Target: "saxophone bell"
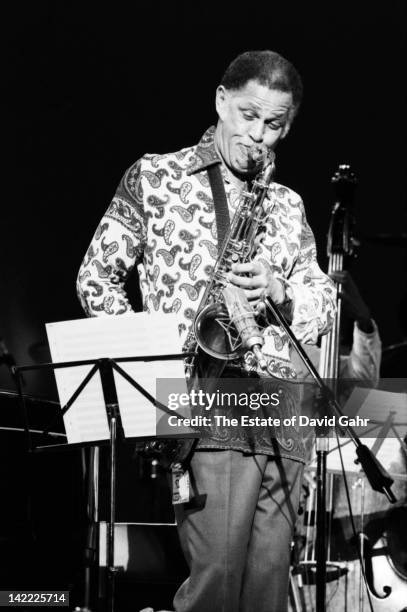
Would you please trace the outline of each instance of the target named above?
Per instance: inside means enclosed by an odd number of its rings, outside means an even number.
[[[254,312],[250,305],[244,292],[241,288],[228,284],[222,288],[222,301],[209,304],[197,314],[195,321],[195,336],[200,347],[208,354],[218,359],[226,360],[235,359],[251,351],[261,369],[266,370],[267,362],[261,351],[264,341],[262,333],[255,319]]]
[[[225,303],[221,302],[213,302],[205,307],[197,313],[194,324],[195,337],[199,346],[208,354],[218,359],[227,360],[235,359],[243,354],[243,350],[240,350],[241,343],[239,338],[229,326],[229,315]]]

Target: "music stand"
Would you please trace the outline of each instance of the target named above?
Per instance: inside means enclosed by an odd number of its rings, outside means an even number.
[[[115,358],[100,358],[92,360],[86,360],[25,366],[13,366],[21,405],[24,416],[29,451],[34,452],[64,449],[68,447],[98,446],[103,440],[90,441],[70,444],[43,446],[33,446],[29,424],[29,419],[22,386],[22,372],[45,369],[51,370],[92,365],[91,369],[72,394],[67,403],[62,408],[61,413],[63,417],[95,375],[99,372],[102,385],[103,397],[109,429],[109,515],[107,535],[107,612],[114,612],[115,598],[115,580],[118,570],[114,563],[114,536],[116,505],[117,445],[119,439],[125,437],[122,425],[119,405],[113,372],[116,372],[129,383],[153,405],[169,415],[174,415],[166,406],[159,402],[121,367],[117,363],[129,362],[175,360],[183,359],[192,353],[179,353],[168,355],[155,355]],[[49,432],[55,420],[54,418],[43,431],[44,436]],[[195,432],[185,432],[182,434],[186,437],[197,437]],[[84,609],[88,609],[87,601]],[[175,436],[180,437],[179,433]]]

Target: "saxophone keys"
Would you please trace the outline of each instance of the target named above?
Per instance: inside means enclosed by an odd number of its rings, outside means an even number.
[[[266,370],[267,368],[267,361],[264,355],[261,350],[261,348],[259,344],[252,346],[251,351],[252,351],[254,355],[258,365],[262,370]]]

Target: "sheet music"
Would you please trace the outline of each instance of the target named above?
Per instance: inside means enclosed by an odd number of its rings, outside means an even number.
[[[394,476],[406,476],[405,469],[403,465],[403,452],[401,448],[399,440],[395,437],[383,439],[383,440],[376,455],[378,460],[389,473]],[[339,438],[343,460],[346,472],[355,474],[362,472],[360,464],[354,462],[357,458],[355,444],[348,438]],[[327,456],[327,471],[342,473],[341,465],[337,439],[330,439],[329,444],[329,452]],[[371,449],[376,441],[376,438],[363,438],[361,442]],[[316,468],[316,457],[313,457],[309,467]]]
[[[53,362],[75,361],[108,357],[113,358],[139,356],[167,355],[181,352],[182,345],[178,332],[178,317],[174,314],[162,314],[135,313],[126,315],[89,318],[47,324],[46,328]],[[64,417],[68,443],[96,441],[110,438],[100,376],[98,372],[77,399]],[[114,373],[123,427],[126,437],[154,436],[156,432],[156,407],[132,386],[115,372]],[[150,362],[120,363],[119,365],[155,398],[157,377],[180,379],[186,393],[183,361],[182,359]],[[82,366],[54,370],[61,406],[66,403],[92,366]]]
[[[344,414],[351,416],[359,415],[361,417],[370,419],[370,423],[384,423],[390,412],[394,413],[394,422],[400,428],[399,433],[402,438],[407,434],[407,393],[385,391],[378,389],[355,387],[352,392],[343,409]],[[379,429],[372,434],[373,435],[379,435]]]
[[[343,409],[344,414],[353,417],[357,415],[363,418],[369,418],[369,437],[365,437],[367,432],[365,428],[354,427],[356,434],[362,435],[361,442],[371,449],[385,469],[395,476],[400,475],[405,477],[405,470],[402,459],[402,452],[400,442],[392,429],[386,433],[384,438],[380,436],[382,428],[391,413],[393,426],[401,440],[407,434],[407,394],[385,391],[377,389],[355,387],[347,401]],[[361,471],[360,463],[355,463],[356,455],[356,447],[349,437],[339,439],[345,471],[353,473],[357,473]],[[329,443],[329,452],[327,456],[327,470],[335,472],[341,472],[341,461],[336,438],[330,438]],[[313,457],[309,467],[316,467],[316,457]]]

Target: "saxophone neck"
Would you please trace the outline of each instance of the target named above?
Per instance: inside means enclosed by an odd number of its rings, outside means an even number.
[[[258,182],[264,184],[264,186],[268,186],[271,182],[275,171],[275,155],[274,151],[269,151],[262,170],[260,173]]]

